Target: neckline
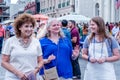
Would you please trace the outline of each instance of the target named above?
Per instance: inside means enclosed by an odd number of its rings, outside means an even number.
[[[17,38],[20,45],[24,50],[27,50],[31,44],[32,42],[32,36],[31,39],[26,43],[25,44],[22,40],[22,38],[19,38],[15,37]]]
[[[46,38],[47,40],[56,45],[58,45],[61,38],[60,36],[57,43],[56,43],[49,38]]]

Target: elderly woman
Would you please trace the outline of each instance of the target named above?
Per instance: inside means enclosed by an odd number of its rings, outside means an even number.
[[[30,36],[32,35],[35,24],[35,21],[33,17],[29,14],[24,14],[20,15],[15,21],[14,24],[15,33],[16,35],[8,39],[5,44],[2,52],[2,61],[1,65],[7,70],[5,77],[5,80],[29,80],[29,78],[31,78],[30,80],[36,80],[37,76],[37,72],[38,73],[40,68],[42,67],[43,63],[42,57],[42,53],[40,44],[38,40]]]
[[[60,80],[72,80],[73,72],[72,73],[72,68],[71,59],[75,59],[78,55],[79,54],[79,50],[74,50],[72,49],[72,45],[70,40],[64,37],[63,33],[61,31],[61,27],[58,20],[54,19],[52,19],[48,21],[46,29],[46,33],[44,37],[40,39],[40,42],[42,47],[44,62],[45,66],[44,64],[45,69],[48,69],[53,67],[56,66],[58,75]],[[41,76],[42,75],[44,74],[42,70],[40,72]],[[68,66],[67,67],[67,68],[64,67]]]

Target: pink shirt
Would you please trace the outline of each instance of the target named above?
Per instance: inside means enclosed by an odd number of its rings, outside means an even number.
[[[4,28],[0,27],[0,37],[4,37],[5,36],[5,32]]]

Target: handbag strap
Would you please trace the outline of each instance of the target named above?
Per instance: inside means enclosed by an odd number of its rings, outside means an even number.
[[[58,44],[56,44],[57,45],[57,55],[56,55],[56,58],[58,57],[58,53],[59,53],[59,41],[58,41]],[[45,70],[45,65],[43,65],[43,68]],[[56,65],[57,65],[57,58],[55,62],[56,62]],[[60,40],[60,39],[59,39]],[[48,64],[49,64],[49,63]]]

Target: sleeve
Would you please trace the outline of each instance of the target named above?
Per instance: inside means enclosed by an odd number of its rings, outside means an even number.
[[[37,44],[38,44],[37,48],[38,56],[42,56],[42,54],[41,43],[40,44],[39,40],[37,40]]]
[[[11,54],[11,50],[12,50],[10,42],[11,42],[11,39],[10,38],[6,40],[4,45],[3,46],[2,50],[2,54],[9,55]]]
[[[83,48],[88,48],[89,46],[89,41],[87,36],[86,39],[85,39],[83,44]]]
[[[115,38],[114,37],[110,38],[113,40],[111,40],[112,42],[111,44],[112,46],[111,45],[112,49],[117,48],[118,48],[118,44]]]
[[[78,32],[76,29],[75,31],[73,31],[72,35],[71,33],[72,37],[77,37],[79,33]]]

